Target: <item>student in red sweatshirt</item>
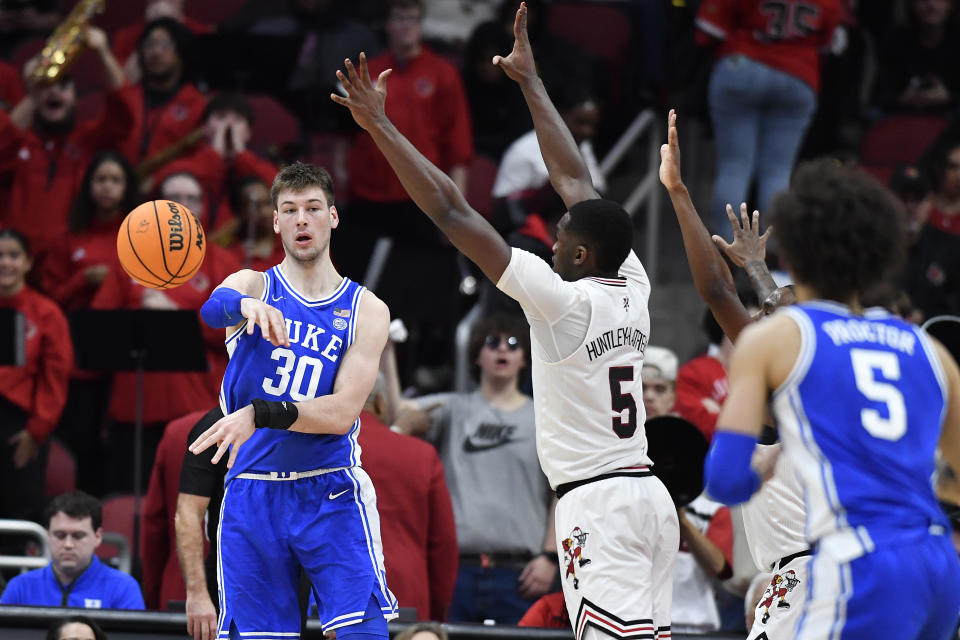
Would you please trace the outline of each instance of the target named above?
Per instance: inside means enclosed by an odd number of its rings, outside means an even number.
[[[54,302],[26,285],[26,277],[31,267],[29,244],[23,234],[11,229],[0,230],[0,308],[12,308],[23,315],[25,331],[25,361],[23,366],[0,366],[0,518],[40,520],[44,503],[44,488],[46,457],[46,440],[55,427],[65,404],[68,378],[73,359],[73,352],[68,325],[63,314]]]

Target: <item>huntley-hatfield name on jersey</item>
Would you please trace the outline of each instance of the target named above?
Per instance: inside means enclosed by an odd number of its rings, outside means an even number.
[[[649,337],[638,329],[627,326],[612,330],[608,330],[586,343],[584,347],[591,361],[601,356],[607,351],[614,348],[625,346],[632,347],[643,355]]]

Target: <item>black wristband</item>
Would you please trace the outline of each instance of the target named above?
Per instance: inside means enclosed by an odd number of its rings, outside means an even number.
[[[543,550],[539,555],[544,557],[549,560],[555,564],[559,565],[559,561],[558,552],[554,551]]]
[[[268,401],[260,399],[254,399],[251,403],[254,409],[254,424],[256,428],[267,428],[285,430],[290,428],[298,418],[298,410],[293,402],[283,401]]]

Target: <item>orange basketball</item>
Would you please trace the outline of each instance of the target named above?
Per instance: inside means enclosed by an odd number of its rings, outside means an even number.
[[[156,200],[141,204],[127,215],[118,232],[117,249],[119,260],[125,271],[135,280],[144,286],[156,289],[167,289],[176,287],[188,281],[199,269],[205,256],[206,242],[202,228],[196,216],[183,205],[169,200]]]

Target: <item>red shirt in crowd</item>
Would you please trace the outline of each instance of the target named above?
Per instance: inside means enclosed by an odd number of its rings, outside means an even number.
[[[54,300],[66,311],[89,308],[101,284],[88,281],[86,273],[87,268],[103,265],[109,268],[120,268],[117,256],[117,234],[122,218],[104,222],[93,222],[88,230],[63,236],[53,244],[53,248],[42,265],[42,279],[45,289]]]
[[[125,64],[129,57],[136,52],[137,44],[147,23],[143,21],[120,28],[112,35],[113,45],[112,49],[115,57],[121,65]],[[197,21],[185,15],[181,21],[193,35],[205,34],[214,32],[214,27]]]
[[[245,230],[242,225],[236,241],[228,248],[234,255],[244,268],[248,268],[257,271],[265,271],[283,261],[286,255],[279,235],[275,235],[275,240],[272,252],[267,256],[262,257],[254,254],[250,257],[250,265],[246,266],[247,257],[244,239]]]
[[[206,372],[149,372],[144,375],[143,423],[166,422],[190,412],[208,408],[217,404],[219,391],[227,361],[223,330],[213,330],[201,321],[197,314],[206,347],[206,357],[211,369]],[[204,261],[199,271],[185,284],[161,292],[180,309],[199,310],[210,294],[227,276],[239,270],[240,266],[230,252],[215,245],[208,245]],[[93,300],[92,309],[143,309],[144,294],[150,295],[146,288],[136,283],[120,268],[112,268]],[[118,422],[133,422],[135,414],[135,372],[117,372],[114,377],[113,390],[108,412],[109,417]]]
[[[951,234],[960,235],[960,212],[951,214],[946,214],[934,204],[929,211],[929,216],[927,222],[930,226]]]
[[[73,361],[73,351],[68,324],[64,314],[53,301],[25,285],[17,295],[6,298],[0,297],[0,307],[14,309],[23,314],[25,321],[25,363],[24,367],[0,366],[0,394],[29,414],[25,427],[38,444],[42,444],[57,425],[66,401],[68,380]]]
[[[673,411],[685,419],[691,422],[702,432],[709,442],[715,430],[720,409],[727,396],[728,388],[726,372],[720,361],[714,357],[706,355],[694,359],[684,364],[678,371],[676,383],[676,399]]]
[[[21,74],[16,68],[4,61],[0,59],[0,110],[12,108],[20,102],[25,94]]]
[[[175,518],[181,470],[189,433],[197,422],[205,415],[206,411],[196,411],[172,421],[167,425],[157,450],[151,477],[143,503],[141,539],[144,600],[148,609],[164,609],[168,601],[183,601],[187,599],[184,581],[177,556]],[[205,543],[204,556],[208,552]]]
[[[842,15],[839,0],[783,0],[776,2],[761,0],[702,0],[696,18],[698,43],[706,45],[721,41],[717,54],[718,58],[738,54],[797,77],[819,92],[820,81],[820,51],[827,49]]]
[[[136,166],[141,161],[159,151],[166,149],[202,125],[206,99],[193,84],[185,83],[168,100],[152,105],[147,103],[144,87],[140,85],[127,87],[121,90],[123,97],[134,116],[134,120],[123,147],[123,154]]]
[[[116,92],[107,93],[106,105],[99,118],[88,121],[79,121],[69,134],[53,137],[43,137],[33,128],[23,132],[12,123],[7,113],[0,111],[0,181],[7,179],[11,181],[8,200],[0,211],[0,223],[21,231],[30,240],[32,253],[38,257],[50,247],[51,243],[67,232],[69,209],[81,186],[84,173],[91,158],[97,151],[118,148],[126,138],[135,119],[126,101]]]
[[[536,627],[570,629],[571,624],[565,603],[565,599],[561,591],[544,595],[534,603],[516,624],[521,627]]]
[[[435,449],[429,444],[411,436],[394,433],[368,412],[362,412],[359,442],[362,452],[362,465],[372,480],[376,492],[388,585],[402,607],[416,607],[419,620],[444,620],[452,597],[458,568],[458,553],[453,511],[441,461]]]
[[[276,165],[248,150],[227,158],[223,156],[206,143],[202,143],[194,152],[185,157],[172,161],[154,174],[155,184],[159,184],[168,176],[183,172],[192,174],[201,183],[206,199],[204,211],[217,211],[214,224],[207,232],[217,229],[237,215],[230,207],[228,188],[230,182],[249,177],[257,177],[269,186],[273,181],[278,171]],[[209,215],[205,215],[201,223],[208,228]]]
[[[430,161],[445,171],[468,164],[473,154],[472,134],[466,97],[458,71],[453,65],[424,47],[419,55],[403,63],[396,60],[389,51],[369,60],[369,72],[373,78],[388,68],[392,68],[385,108],[387,114],[400,132]],[[383,155],[366,132],[361,132],[355,141],[348,163],[350,179],[349,190],[353,197],[376,202],[402,202],[410,200],[408,195]]]

